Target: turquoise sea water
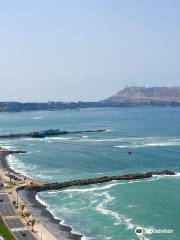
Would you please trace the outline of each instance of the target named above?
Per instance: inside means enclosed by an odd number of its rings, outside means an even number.
[[[0,134],[15,132],[24,132],[41,129],[58,128],[66,130],[106,129],[107,132],[70,135],[41,139],[0,140],[0,145],[16,149],[26,149],[29,153],[9,157],[9,162],[13,168],[22,173],[46,182],[65,181],[72,179],[77,179],[108,175],[115,175],[127,173],[166,169],[174,170],[177,174],[169,177],[159,177],[155,176],[151,179],[146,180],[123,182],[114,182],[67,189],[62,191],[52,191],[39,193],[37,197],[53,214],[56,218],[64,219],[65,223],[72,226],[75,232],[83,233],[86,239],[101,240],[120,240],[147,239],[158,240],[165,239],[180,240],[180,132],[180,108],[165,107],[165,108],[146,107],[140,108],[100,109],[75,110],[43,112],[0,113]],[[143,227],[145,234],[138,237],[134,231],[136,227]],[[173,233],[151,233],[160,229],[169,229]],[[129,149],[133,152],[131,156],[127,153]]]

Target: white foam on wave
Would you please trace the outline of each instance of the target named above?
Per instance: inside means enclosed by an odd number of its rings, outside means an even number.
[[[32,118],[35,120],[39,120],[44,118],[42,117],[36,116]]]
[[[113,147],[118,148],[137,148],[152,147],[156,147],[175,146],[180,146],[180,138],[170,137],[119,137],[115,138],[89,138],[73,139],[73,141],[86,142],[94,142],[101,143],[105,142],[109,143],[113,142],[117,142],[120,144],[118,144]]]
[[[49,139],[54,140],[70,140],[74,138],[66,137],[45,137],[45,140]]]
[[[16,164],[17,168],[18,168],[22,166],[24,164],[14,155],[9,155],[6,157],[8,164],[11,166],[9,167],[14,167]]]
[[[55,191],[48,191],[47,194],[49,195],[53,195],[58,193],[58,190],[53,190]]]
[[[171,176],[180,177],[180,172],[176,172],[174,173],[176,174]]]
[[[113,147],[118,148],[131,148],[129,147],[133,148],[138,147],[142,147],[138,145],[129,146],[131,145],[118,145]]]
[[[88,138],[90,136],[84,135],[83,134],[82,138]]]
[[[154,147],[163,146],[161,147],[166,146],[179,146],[180,144],[180,142],[176,142],[174,141],[170,142],[166,141],[168,142],[161,142],[149,143],[143,144],[146,146]]]
[[[95,239],[91,237],[87,237],[83,235],[83,237],[81,237],[81,240],[93,240]]]
[[[99,212],[104,215],[110,216],[111,218],[115,220],[114,225],[118,225],[122,224],[125,225],[128,230],[135,230],[136,227],[141,227],[138,225],[133,223],[133,220],[122,214],[116,212],[107,208],[107,205],[112,202],[115,198],[111,196],[108,192],[104,192],[98,195],[104,197],[104,198],[101,202],[97,204],[96,209]],[[145,231],[146,234],[151,234],[151,230],[155,228],[150,227],[146,227],[146,228],[141,226]],[[139,236],[139,239],[142,240],[148,240],[147,236],[144,234],[141,236]]]
[[[15,148],[11,145],[4,144],[4,143],[5,142],[1,143],[1,147],[12,150]]]
[[[104,215],[109,215],[115,219],[116,221],[116,225],[117,223],[120,224],[126,224],[129,230],[130,229],[134,228],[134,226],[131,222],[132,220],[127,218],[123,215],[121,215],[118,213],[114,211],[110,210],[106,207],[107,205],[108,204],[114,200],[115,198],[111,196],[108,192],[104,192],[100,194],[97,195],[100,196],[104,197],[104,198],[101,202],[97,204],[96,209],[99,212]]]
[[[38,202],[39,202],[44,206],[48,208],[49,208],[49,206],[45,201],[40,198],[38,194],[37,193],[35,197]]]
[[[14,155],[8,155],[6,159],[7,159],[8,165],[9,163],[10,168],[17,172],[18,172],[23,175],[28,177],[32,177],[32,175],[30,174],[28,174],[36,170],[37,168],[37,166],[36,165],[28,164],[23,162],[18,158]]]
[[[32,141],[45,142],[49,142],[62,141],[69,140],[73,140],[73,138],[63,137],[47,137],[43,138],[25,138],[24,140],[28,141]]]
[[[53,180],[53,176],[43,174],[39,173],[40,174],[36,174],[36,178],[37,178],[45,180]]]
[[[81,193],[92,192],[97,191],[110,189],[114,187],[119,185],[130,184],[146,182],[157,181],[161,176],[158,175],[153,178],[149,179],[133,180],[125,181],[121,180],[123,181],[112,181],[112,183],[102,186],[97,187],[85,188],[69,188],[61,191],[70,193],[75,192]]]
[[[85,188],[79,189],[76,188],[72,189],[71,188],[63,190],[65,192],[70,192],[68,193],[73,192],[83,192],[81,193],[86,192],[92,192],[102,190],[109,189],[113,187],[114,186],[119,185],[119,183],[111,183],[113,184],[109,184],[104,186],[98,187],[87,188],[83,189]]]
[[[12,170],[13,168],[13,170],[21,173],[22,174],[27,176],[25,171],[23,171],[24,167],[24,163],[21,162],[18,158],[13,155],[8,155],[7,158],[6,158],[9,165]]]
[[[171,179],[175,178],[179,178],[180,177],[180,173],[179,172],[175,172],[175,174],[173,175],[155,175],[155,174],[152,176],[160,179],[161,178],[173,178]]]
[[[138,148],[153,147],[159,147],[174,146],[180,146],[180,140],[179,138],[177,142],[177,140],[175,141],[176,140],[168,141],[162,141],[148,142],[150,143],[144,142],[130,142],[129,144],[125,145],[116,145],[113,147],[118,148]]]
[[[138,148],[157,147],[176,146],[180,146],[180,138],[176,137],[134,137],[126,137],[108,138],[90,138],[85,136],[79,139],[78,138],[70,139],[73,141],[86,142],[90,142],[95,143],[93,142],[101,143],[105,142],[109,143],[113,142],[117,142],[120,144],[118,144],[113,147],[118,148]]]
[[[121,141],[124,139],[122,138],[111,138],[103,139],[105,138],[101,139],[78,139],[78,141],[82,141],[97,142],[112,142]]]
[[[104,215],[110,216],[111,218],[115,220],[114,225],[117,225],[124,224],[128,230],[135,230],[136,227],[142,227],[145,231],[146,234],[139,236],[139,240],[146,240],[150,239],[146,236],[150,234],[154,228],[150,227],[144,227],[134,223],[132,219],[124,215],[109,209],[108,209],[107,205],[115,200],[115,198],[111,196],[108,192],[104,191],[106,192],[100,192],[94,193],[98,196],[102,196],[104,198],[101,202],[95,201],[93,202],[93,206],[95,205],[98,212]],[[70,194],[73,194],[73,192],[91,192],[110,189],[115,186],[122,184],[132,184],[134,183],[154,181],[158,180],[161,176],[154,176],[153,178],[149,179],[137,180],[120,182],[116,181],[114,181],[110,184],[108,184],[104,186],[97,187],[93,187],[86,189],[66,189],[62,191],[66,192]],[[57,213],[56,209],[52,209],[50,204],[49,206],[45,201],[43,201],[37,194],[37,200],[46,207],[48,211],[50,211],[53,215],[55,219],[59,219],[59,217],[57,217]],[[50,191],[49,190],[48,195],[58,194],[60,192],[55,190],[54,191]],[[63,220],[61,223],[64,225],[67,223]],[[74,233],[81,234],[73,229],[74,230],[72,230]],[[92,239],[85,236],[84,235],[84,239]],[[180,175],[180,173],[177,174]],[[66,211],[66,209],[63,210]]]
[[[40,194],[36,194],[35,199],[36,197],[36,200],[46,207],[47,210],[53,215],[54,219],[59,220],[61,220],[61,224],[63,224],[65,226],[69,226],[65,221],[64,219],[60,219],[56,214],[56,209],[52,209],[51,206],[52,205],[50,205],[46,202],[43,200],[42,199],[39,195]],[[71,232],[75,234],[81,235],[83,234],[73,228],[74,227],[70,226],[72,229],[72,231]],[[92,238],[89,238],[83,235],[83,238],[81,239],[88,240]],[[66,209],[67,211],[69,210],[67,209]]]

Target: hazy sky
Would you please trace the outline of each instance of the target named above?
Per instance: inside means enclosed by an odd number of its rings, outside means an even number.
[[[28,1],[22,0],[1,0],[0,5],[0,101],[16,100],[21,101],[76,100],[98,100],[109,96],[128,85],[163,86],[180,85],[180,0],[174,0],[32,0]]]

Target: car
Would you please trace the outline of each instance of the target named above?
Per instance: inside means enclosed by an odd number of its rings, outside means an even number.
[[[21,231],[21,234],[22,236],[26,236],[26,232],[25,231]]]
[[[3,187],[4,185],[1,181],[0,183],[0,187]]]

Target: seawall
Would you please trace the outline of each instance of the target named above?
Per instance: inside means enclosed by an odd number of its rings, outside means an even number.
[[[38,185],[26,186],[25,188],[30,191],[34,191],[39,192],[49,190],[59,190],[70,187],[77,186],[82,186],[94,184],[109,182],[115,180],[126,181],[131,180],[144,179],[153,177],[153,175],[174,175],[176,174],[172,171],[168,170],[162,170],[164,171],[151,172],[132,174],[128,174],[120,176],[107,176],[96,178],[88,179],[74,180],[66,182],[54,183],[48,183],[40,185]]]

